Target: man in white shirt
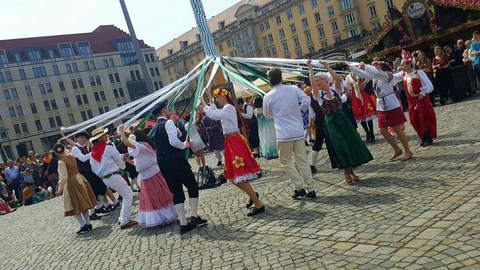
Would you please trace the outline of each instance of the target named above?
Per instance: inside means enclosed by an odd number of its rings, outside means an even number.
[[[280,69],[274,68],[268,73],[268,77],[274,88],[265,95],[263,103],[263,112],[266,118],[273,118],[275,127],[280,161],[288,176],[296,187],[292,198],[296,199],[305,196],[312,199],[316,197],[312,173],[307,159],[304,141],[304,134],[302,113],[308,109],[311,103],[310,99],[301,89],[296,86],[282,85],[282,73]],[[294,156],[298,171],[292,161],[292,156]]]
[[[108,129],[98,128],[92,131],[92,135],[90,140],[93,144],[91,153],[90,164],[93,172],[101,178],[107,187],[117,191],[123,198],[122,206],[119,219],[120,228],[123,229],[136,225],[137,221],[130,219],[133,199],[134,194],[121,175],[120,175],[119,170],[125,168],[125,164],[124,160],[126,157],[121,155],[115,147],[107,143],[107,135]]]
[[[188,141],[182,142],[179,138],[182,134],[176,127],[174,122],[169,119],[170,115],[166,102],[162,102],[153,109],[152,114],[157,117],[157,123],[153,126],[149,136],[154,143],[157,154],[157,162],[169,188],[173,195],[173,200],[178,216],[180,223],[180,234],[184,234],[198,226],[207,225],[207,220],[201,218],[197,213],[199,192],[197,183],[194,175],[188,162],[185,149],[192,147],[192,143]],[[183,186],[187,188],[189,196],[189,201],[192,221],[188,222],[185,216],[185,206],[184,208],[185,197]]]

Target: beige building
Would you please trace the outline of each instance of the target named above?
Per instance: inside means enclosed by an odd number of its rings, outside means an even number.
[[[391,0],[264,0],[243,0],[208,20],[209,26],[215,40],[217,52],[223,56],[256,57],[303,58],[309,55],[314,55],[338,48],[358,49],[362,47],[362,40],[382,24],[388,8],[394,6],[401,7],[404,1]],[[204,53],[197,27],[187,32],[156,50],[157,54],[164,67],[163,74],[167,83],[174,81],[196,65],[204,58]]]
[[[0,41],[0,100],[0,141],[3,154],[16,157],[26,155],[28,150],[33,150],[38,153],[49,150],[59,137],[60,127],[77,124],[148,94],[147,88],[129,35],[112,24],[99,27],[90,33],[28,38]],[[154,48],[140,41],[140,46],[156,90],[163,86],[161,74],[162,67],[156,56]]]

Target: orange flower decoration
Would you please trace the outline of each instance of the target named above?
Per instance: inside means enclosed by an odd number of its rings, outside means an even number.
[[[243,157],[235,156],[235,160],[234,158],[233,163],[234,164],[236,168],[238,168],[242,166],[245,166],[243,161]]]

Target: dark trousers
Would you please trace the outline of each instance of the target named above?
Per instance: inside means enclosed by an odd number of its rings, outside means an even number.
[[[11,191],[14,191],[16,197],[19,202],[22,202],[23,198],[23,194],[21,189],[20,182],[18,181],[12,181],[9,187]]]
[[[174,204],[179,204],[184,203],[185,199],[183,188],[184,185],[188,189],[189,198],[198,198],[199,194],[198,187],[195,177],[187,160],[181,159],[174,159],[176,160],[171,160],[159,162],[159,166],[168,186],[170,190],[173,194],[173,200]]]
[[[325,137],[324,126],[324,116],[323,114],[319,115],[317,113],[315,121],[316,130],[315,128],[315,141],[312,147],[312,150],[317,152],[321,150],[322,149]]]

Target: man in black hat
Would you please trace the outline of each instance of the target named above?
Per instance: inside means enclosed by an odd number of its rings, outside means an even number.
[[[77,166],[79,170],[79,173],[83,175],[87,180],[92,188],[97,199],[97,204],[94,210],[91,211],[90,218],[92,220],[96,220],[102,218],[96,214],[98,213],[107,213],[114,209],[120,205],[117,199],[114,200],[112,206],[107,208],[103,203],[105,195],[108,193],[112,193],[113,198],[115,198],[112,192],[108,189],[104,183],[92,170],[90,163],[90,145],[89,141],[90,135],[86,132],[82,131],[75,135],[75,142],[68,138],[65,140],[72,146],[71,149],[72,155],[76,158]],[[61,132],[62,137],[65,137],[64,133]]]
[[[174,197],[173,199],[180,223],[180,235],[187,232],[198,226],[205,225],[208,221],[198,216],[197,210],[198,208],[198,199],[199,195],[198,186],[186,156],[185,149],[191,147],[192,143],[187,141],[183,142],[179,140],[180,134],[173,121],[169,119],[170,115],[166,102],[162,102],[154,107],[152,114],[157,117],[157,122],[153,127],[149,135],[155,146],[157,154],[157,161],[168,186]],[[187,222],[185,215],[185,210],[184,205],[185,197],[182,184],[186,187],[188,191],[191,214],[191,222]]]

